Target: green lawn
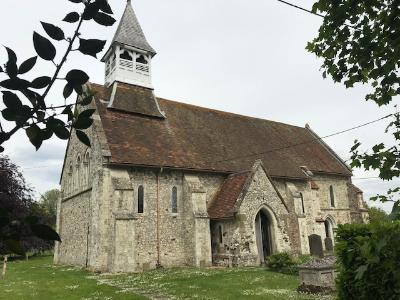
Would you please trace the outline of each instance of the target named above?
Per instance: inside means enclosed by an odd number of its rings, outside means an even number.
[[[296,289],[298,282],[297,277],[270,272],[262,268],[208,269],[197,269],[191,268],[158,270],[140,274],[118,275],[104,275],[92,274],[77,268],[52,266],[52,257],[41,257],[27,261],[9,262],[8,271],[5,279],[0,279],[0,300],[27,299],[49,300],[56,299],[81,300],[156,299],[280,299],[331,299],[326,297],[316,297],[297,294]]]

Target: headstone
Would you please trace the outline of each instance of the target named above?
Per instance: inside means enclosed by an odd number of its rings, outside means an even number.
[[[324,257],[323,250],[323,248],[321,236],[314,234],[313,234],[308,237],[309,241],[310,253],[312,256],[316,256],[321,258]]]
[[[326,237],[324,241],[325,245],[325,248],[327,252],[333,252],[333,242],[331,238],[330,237]]]

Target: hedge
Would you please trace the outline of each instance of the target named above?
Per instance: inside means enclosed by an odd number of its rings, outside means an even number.
[[[337,280],[338,295],[339,299],[351,300],[354,299],[361,300],[366,299],[383,300],[400,299],[400,222],[382,222],[384,223],[366,224],[353,224],[339,225],[336,236],[336,250],[339,266],[339,274]]]

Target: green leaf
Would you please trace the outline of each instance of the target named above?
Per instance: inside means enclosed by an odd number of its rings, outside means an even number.
[[[26,133],[31,143],[35,146],[36,150],[38,150],[42,144],[43,141],[41,137],[41,129],[35,124],[26,129]]]
[[[90,148],[91,146],[90,140],[86,134],[85,132],[84,134],[84,132],[80,130],[76,130],[76,134],[79,140],[84,144]]]
[[[78,21],[79,21],[80,17],[80,15],[76,12],[71,12],[70,14],[69,12],[63,20],[64,21],[70,23],[74,23]]]
[[[25,255],[25,252],[20,243],[21,242],[13,239],[7,239],[6,241],[5,239],[5,244],[8,250],[12,252],[13,253],[23,256]]]
[[[68,129],[62,126],[57,126],[53,128],[53,130],[54,134],[59,138],[63,140],[68,140],[70,135],[70,133]]]
[[[5,47],[8,55],[8,60],[9,62],[13,62],[16,63],[17,61],[17,57],[14,51],[11,49],[7,47]]]
[[[97,0],[98,4],[99,4],[100,10],[108,14],[113,14],[113,12],[107,0]]]
[[[89,138],[84,132],[80,130],[76,130],[76,135],[81,142],[90,148],[91,146]]]
[[[37,61],[37,56],[30,58],[25,61],[20,65],[18,73],[20,74],[24,74],[30,71],[35,65]]]
[[[6,64],[6,70],[9,77],[12,78],[16,77],[18,73],[17,61],[17,57],[14,51],[11,49],[7,47],[5,47],[8,54],[8,61]]]
[[[53,241],[57,241],[61,242],[61,240],[57,232],[56,233],[53,229],[46,225],[40,224],[33,224],[35,225],[31,225],[31,229],[34,234],[38,237],[44,240]]]
[[[74,87],[74,86],[78,85],[82,85],[88,82],[89,78],[89,76],[83,71],[74,69],[74,70],[69,71],[67,75],[66,74],[66,79],[69,84]]]
[[[357,269],[356,273],[357,271],[355,278],[357,280],[363,279],[362,278],[364,274],[367,270],[368,269],[368,265],[362,265]]]
[[[64,40],[65,38],[65,36],[63,30],[56,26],[55,25],[43,22],[41,22],[42,25],[47,34],[53,39],[59,41]]]
[[[89,118],[94,114],[96,110],[94,109],[88,109],[83,111],[79,114],[78,118]]]
[[[17,115],[16,111],[12,110],[8,108],[7,108],[3,110],[2,111],[2,115],[5,120],[10,121],[15,121],[17,119]]]
[[[84,39],[80,39],[80,45],[78,50],[82,53],[86,55],[89,55],[94,57],[97,58],[97,53],[101,52],[103,50],[106,43],[106,41],[99,40],[95,39],[90,39],[88,40]]]
[[[34,31],[33,36],[34,47],[38,55],[43,59],[49,61],[53,61],[56,55],[56,50],[53,44],[46,38],[42,36],[36,32],[35,33]]]
[[[71,111],[71,106],[67,106],[62,112],[62,114],[64,114],[68,116],[68,121],[69,121],[73,120],[74,116],[72,110]]]
[[[73,86],[72,86],[68,83],[67,83],[64,88],[63,93],[64,98],[67,99],[72,94],[73,90]]]
[[[89,118],[81,118],[79,117],[72,126],[76,129],[88,129],[93,123],[93,119]]]
[[[100,12],[98,12],[93,18],[95,22],[101,25],[106,26],[112,26],[116,21],[114,18],[107,14]]]
[[[22,103],[16,94],[13,93],[8,91],[3,91],[3,102],[7,108],[12,109],[10,110],[16,111],[22,107]]]
[[[39,77],[33,80],[31,84],[31,87],[35,89],[42,89],[48,86],[51,82],[51,78],[47,76],[41,76],[43,77]]]
[[[12,90],[23,90],[28,88],[30,84],[27,80],[20,79],[16,77],[16,78],[7,79],[3,81],[0,82],[0,87],[1,87]]]
[[[100,6],[98,2],[92,2],[86,6],[83,14],[82,17],[85,20],[89,20],[93,19],[95,15],[96,15],[100,8]]]

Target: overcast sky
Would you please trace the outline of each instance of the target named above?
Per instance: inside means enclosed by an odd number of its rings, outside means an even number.
[[[306,43],[316,36],[321,21],[319,17],[294,9],[275,0],[167,0],[133,0],[132,3],[149,42],[158,53],[153,60],[153,84],[157,96],[169,99],[221,110],[303,126],[307,123],[321,136],[356,126],[393,112],[393,106],[379,109],[376,104],[363,100],[369,88],[363,87],[348,89],[327,79],[323,79],[319,70],[321,62],[305,50]],[[43,21],[62,26],[66,33],[72,33],[74,27],[60,21],[69,12],[81,7],[66,0],[15,1],[11,0],[1,0],[2,16],[0,20],[0,43],[15,49],[21,61],[35,55],[32,43],[32,30],[44,34],[39,22]],[[14,162],[20,165],[27,180],[38,193],[57,187],[59,179],[66,143],[55,139],[46,142],[37,153],[22,132],[6,144],[6,152]],[[383,133],[386,122],[381,122],[325,140],[345,161],[350,157],[349,150],[356,138],[364,142],[366,147],[385,139]],[[81,68],[89,74],[92,82],[104,83],[104,65],[91,57],[75,52],[70,56],[65,74],[71,68]],[[397,182],[384,182],[374,179],[356,179],[375,176],[377,173],[354,170],[354,183],[364,190],[366,199],[377,193],[382,193]],[[92,23],[85,23],[82,36],[86,38],[98,38],[110,41],[117,27],[117,23],[112,27],[103,27]],[[40,60],[35,75],[48,75],[54,72],[54,65]],[[110,0],[116,19],[120,19],[126,2],[122,0]],[[61,103],[62,86],[57,85],[50,97],[52,102]],[[313,0],[292,0],[297,4],[310,8]],[[0,62],[6,62],[6,52],[0,49]],[[62,42],[57,44],[61,54],[65,46]],[[390,211],[390,205],[385,205],[385,209]]]

